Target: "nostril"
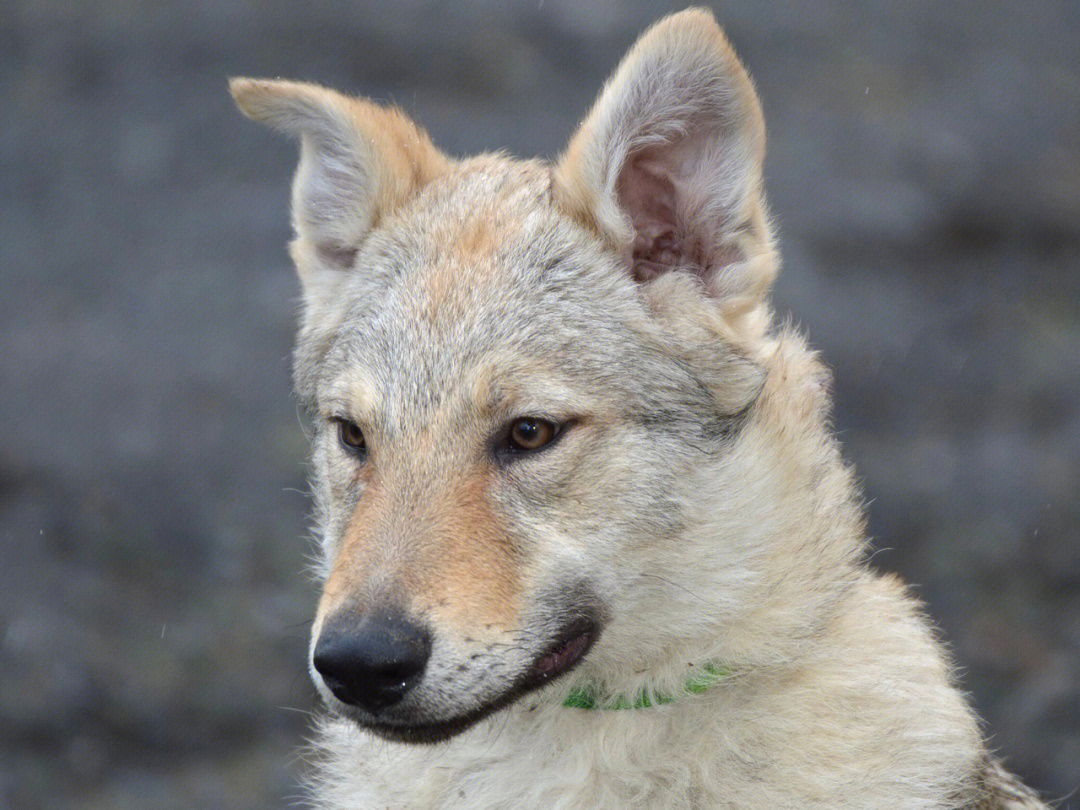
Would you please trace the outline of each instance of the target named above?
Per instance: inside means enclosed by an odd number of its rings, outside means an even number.
[[[313,654],[313,665],[332,694],[344,703],[361,707],[374,714],[400,701],[421,679],[430,654],[431,640],[427,630],[397,614],[375,613],[364,618],[359,625],[338,621],[329,623],[320,635]]]
[[[335,697],[344,702],[348,703],[352,703],[346,683],[329,673],[325,666],[320,666],[319,660],[315,659],[315,666],[327,687]]]

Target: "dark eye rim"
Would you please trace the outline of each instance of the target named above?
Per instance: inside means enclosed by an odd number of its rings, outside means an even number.
[[[331,422],[335,424],[335,429],[339,443],[344,450],[350,454],[362,457],[366,456],[368,451],[367,447],[366,436],[362,428],[354,421],[345,417],[340,417],[336,416],[331,418]],[[361,442],[358,444],[353,444],[346,439],[346,430],[352,428],[361,436]]]
[[[534,456],[549,450],[558,444],[577,420],[571,419],[562,420],[536,415],[525,415],[510,420],[501,431],[495,443],[495,455],[502,460],[513,460],[518,458]],[[544,444],[536,448],[527,448],[519,445],[512,439],[512,433],[516,424],[528,420],[549,424],[553,428],[552,438]]]

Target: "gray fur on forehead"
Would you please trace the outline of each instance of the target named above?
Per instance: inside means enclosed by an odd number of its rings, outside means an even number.
[[[649,422],[707,421],[715,415],[716,404],[691,367],[670,351],[670,340],[652,319],[640,286],[631,278],[624,262],[582,227],[555,208],[547,191],[548,173],[534,165],[497,161],[497,170],[467,171],[433,184],[370,236],[360,252],[350,280],[343,285],[332,335],[311,330],[301,334],[297,350],[297,387],[308,406],[317,406],[318,394],[356,377],[378,392],[388,422],[410,421],[443,402],[481,361],[493,370],[492,384],[513,383],[513,375],[533,362],[553,368],[587,393],[621,404]]]

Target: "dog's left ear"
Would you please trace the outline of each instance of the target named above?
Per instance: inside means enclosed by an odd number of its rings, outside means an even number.
[[[692,8],[662,20],[643,35],[621,63],[558,163],[555,188],[557,198],[569,213],[596,231],[624,256],[630,273],[642,283],[672,270],[688,270],[698,275],[732,327],[757,331],[764,319],[757,317],[777,268],[761,188],[765,135],[762,111],[751,81],[709,11]]]

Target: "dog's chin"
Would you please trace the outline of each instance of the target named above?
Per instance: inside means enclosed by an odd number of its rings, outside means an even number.
[[[394,721],[384,721],[347,710],[342,713],[363,728],[388,741],[413,744],[432,744],[446,741],[465,731],[488,716],[517,702],[530,693],[543,687],[574,669],[583,659],[599,636],[601,627],[591,620],[573,623],[544,653],[537,657],[530,668],[507,689],[495,698],[466,713],[445,718],[430,719],[419,717]]]

